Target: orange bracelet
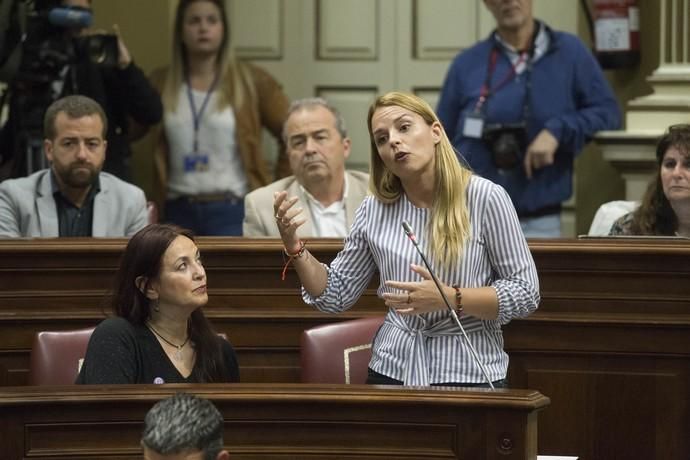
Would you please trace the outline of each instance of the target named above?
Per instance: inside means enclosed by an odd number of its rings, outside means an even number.
[[[284,246],[284,253],[289,257],[282,271],[281,280],[284,281],[286,277],[287,268],[293,260],[301,257],[304,253],[306,249],[306,241],[300,240],[300,247],[297,252],[293,254],[289,253]]]
[[[289,253],[286,248],[284,248],[284,252],[290,259],[297,258],[301,257],[303,254],[306,248],[306,241],[300,240],[300,247],[296,253],[292,254]]]
[[[451,286],[454,288],[455,292],[455,310],[457,315],[460,316],[462,315],[464,309],[462,303],[462,294],[459,287],[456,285]]]

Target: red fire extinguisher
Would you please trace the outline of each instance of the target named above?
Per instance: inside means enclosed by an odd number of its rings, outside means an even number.
[[[635,66],[640,61],[640,46],[639,9],[637,0],[593,0],[594,51],[603,68],[615,68]]]

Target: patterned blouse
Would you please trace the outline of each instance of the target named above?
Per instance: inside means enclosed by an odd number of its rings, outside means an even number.
[[[617,235],[634,235],[632,228],[633,218],[634,212],[630,212],[622,216],[615,221],[614,222],[608,234],[614,236]]]
[[[540,298],[537,271],[509,196],[501,186],[474,175],[466,192],[472,233],[463,250],[461,259],[455,267],[434,268],[441,283],[469,288],[489,286],[495,288],[498,299],[498,317],[494,320],[483,320],[466,314],[459,319],[492,381],[505,378],[508,365],[508,356],[503,349],[502,326],[515,318],[525,317],[536,309]],[[373,197],[367,197],[357,211],[350,235],[346,238],[343,249],[327,268],[328,278],[326,290],[316,299],[303,290],[303,299],[323,312],[338,313],[354,305],[377,270],[380,276],[379,295],[394,290],[385,284],[385,280],[420,281],[420,277],[410,269],[410,263],[422,265],[422,261],[403,231],[400,223],[407,220],[420,241],[420,248],[428,255],[430,246],[424,237],[431,210],[414,206],[404,194],[395,203],[385,204]],[[372,347],[373,355],[369,367],[377,372],[410,385],[427,385],[437,383],[485,383],[486,379],[474,361],[464,338],[448,311],[443,310],[417,315],[401,315],[390,308],[384,323],[375,338]]]

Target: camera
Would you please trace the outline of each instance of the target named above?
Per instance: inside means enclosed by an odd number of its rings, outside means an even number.
[[[117,36],[110,34],[97,34],[73,37],[56,35],[34,39],[29,38],[25,43],[23,53],[23,58],[12,81],[22,86],[29,85],[36,85],[52,83],[63,79],[63,69],[69,66],[89,62],[105,67],[113,67],[117,65],[119,54]]]
[[[510,170],[516,168],[521,162],[522,157],[527,145],[526,123],[522,122],[517,123],[495,124],[485,125],[482,134],[482,140],[491,152],[494,163],[499,170]]]
[[[119,56],[117,37],[112,34],[80,35],[79,31],[90,26],[93,18],[89,9],[72,6],[62,6],[61,0],[0,0],[4,10],[9,12],[8,26],[0,40],[0,80],[10,84],[15,81],[33,83],[58,81],[65,66],[89,62],[103,66],[116,66]]]
[[[75,37],[74,42],[75,54],[78,59],[86,59],[95,64],[107,67],[113,67],[117,65],[119,57],[119,51],[118,47],[117,36],[113,34],[95,34],[93,35]]]
[[[23,176],[47,166],[42,150],[43,115],[46,108],[55,100],[62,96],[79,92],[76,81],[76,69],[83,66],[116,67],[119,57],[118,36],[111,34],[84,35],[80,32],[91,25],[93,17],[89,9],[63,5],[62,0],[0,0],[0,10],[9,12],[7,19],[8,26],[0,40],[0,81],[7,83],[7,88],[0,102],[8,101],[9,111],[8,120],[0,131],[0,165],[14,159],[13,176]]]

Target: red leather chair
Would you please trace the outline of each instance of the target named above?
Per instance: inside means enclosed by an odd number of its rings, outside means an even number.
[[[53,385],[74,384],[80,368],[80,363],[86,352],[88,342],[95,327],[76,330],[62,331],[47,331],[39,332],[35,335],[30,356],[29,385]]]
[[[331,383],[364,384],[367,377],[367,370],[371,355],[371,344],[374,337],[383,322],[384,317],[370,317],[317,326],[306,330],[302,333],[300,354],[301,366],[301,382],[306,383]]]

